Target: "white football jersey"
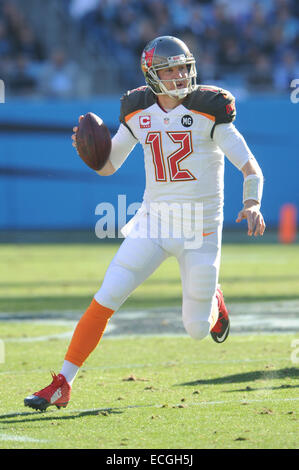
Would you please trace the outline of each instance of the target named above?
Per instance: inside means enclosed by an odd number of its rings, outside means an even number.
[[[235,115],[234,97],[227,91],[216,87],[210,87],[198,85],[195,91],[186,97],[182,104],[167,112],[160,107],[155,96],[148,87],[144,86],[129,92],[122,97],[122,101],[120,121],[126,126],[143,147],[146,177],[146,185],[143,202],[147,205],[153,202],[181,203],[188,202],[199,202],[203,204],[203,211],[204,231],[211,230],[222,223],[223,213],[224,169],[224,153],[212,138],[216,124],[233,122]]]

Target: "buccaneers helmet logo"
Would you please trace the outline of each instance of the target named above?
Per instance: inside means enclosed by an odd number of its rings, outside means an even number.
[[[142,57],[142,68],[145,72],[152,66],[154,53],[155,51],[155,47],[154,47],[148,51],[144,51]]]

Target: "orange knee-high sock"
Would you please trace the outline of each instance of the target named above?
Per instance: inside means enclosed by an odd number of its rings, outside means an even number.
[[[66,360],[80,367],[85,361],[90,354],[96,347],[102,337],[107,324],[114,311],[99,304],[94,298],[84,314],[78,322],[65,357]]]

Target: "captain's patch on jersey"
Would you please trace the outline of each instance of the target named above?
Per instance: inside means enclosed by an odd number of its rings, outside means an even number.
[[[140,127],[141,129],[146,128],[150,128],[151,126],[151,117],[150,115],[147,115],[143,116],[139,116],[139,121]]]

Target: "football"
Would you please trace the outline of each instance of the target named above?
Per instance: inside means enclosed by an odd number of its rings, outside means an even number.
[[[78,128],[76,135],[76,145],[78,153],[82,160],[93,170],[101,170],[108,160],[111,150],[111,138],[109,130],[101,118],[92,112],[88,112],[80,122]]]

